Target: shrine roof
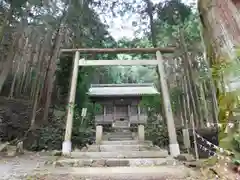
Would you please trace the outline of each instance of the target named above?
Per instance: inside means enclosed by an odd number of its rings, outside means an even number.
[[[97,97],[102,96],[106,97],[113,96],[133,96],[152,95],[159,94],[158,90],[157,89],[154,85],[155,84],[146,83],[143,83],[139,84],[92,84],[89,90],[88,95]]]

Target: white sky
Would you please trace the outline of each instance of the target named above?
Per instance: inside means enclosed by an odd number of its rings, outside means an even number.
[[[139,21],[139,17],[135,15],[135,16],[130,17],[130,18],[126,16],[124,17],[119,17],[111,19],[106,19],[107,22],[110,27],[109,30],[110,34],[117,40],[121,39],[121,38],[125,37],[129,39],[130,39],[134,38],[135,34],[134,33],[136,29],[132,26],[132,22],[135,21]],[[181,0],[185,3],[190,4],[196,2],[196,0]],[[153,3],[157,3],[165,0],[152,0]],[[101,20],[102,19],[104,18],[100,16]]]

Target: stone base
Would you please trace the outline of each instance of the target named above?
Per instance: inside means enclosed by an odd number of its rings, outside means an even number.
[[[180,155],[180,151],[179,144],[169,144],[170,154],[171,156],[176,157],[179,155]]]
[[[164,158],[168,157],[168,153],[166,150],[163,150],[159,151],[121,151],[103,152],[71,152],[71,158],[85,158],[98,159],[109,158]]]
[[[62,145],[62,155],[70,155],[71,151],[72,147],[71,149],[71,141],[64,141]]]
[[[111,137],[107,140],[112,141],[129,141],[134,139],[131,137]]]
[[[112,144],[110,145],[93,145],[89,146],[85,151],[85,148],[84,148],[80,151],[84,152],[88,151],[89,152],[113,152],[121,150],[122,151],[164,151],[164,150],[157,146],[155,146],[144,144],[124,144]],[[168,152],[165,150],[167,154],[168,156]]]
[[[184,147],[187,148],[191,148],[190,142],[190,138],[188,129],[182,129],[183,135]]]
[[[143,142],[145,139],[145,134],[144,125],[139,125],[138,128],[138,137],[139,141]]]
[[[69,159],[63,158],[56,161],[47,163],[48,164],[55,164],[55,166],[64,167],[133,167],[150,166],[154,166],[171,165],[176,164],[176,160],[168,158],[149,158],[141,159],[143,158],[125,159]]]
[[[102,140],[103,132],[103,126],[99,125],[97,125],[96,128],[96,144],[100,144]]]
[[[139,142],[138,140],[130,140],[126,141],[102,141],[101,144],[104,145],[135,145],[142,144],[150,146],[153,146],[152,142],[150,141]]]

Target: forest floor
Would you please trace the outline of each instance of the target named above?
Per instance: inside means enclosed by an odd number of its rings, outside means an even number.
[[[139,169],[132,167],[125,167],[129,170],[127,170],[122,167],[113,167],[114,171],[114,174],[111,168],[94,168],[94,173],[92,167],[85,168],[63,167],[55,167],[52,165],[46,165],[46,162],[55,161],[57,157],[51,156],[49,152],[32,153],[28,152],[18,157],[14,157],[8,158],[4,157],[0,158],[0,180],[184,180],[182,179],[191,180],[206,180],[210,179],[214,180],[217,178],[214,176],[207,176],[208,172],[203,173],[200,169],[189,168],[182,165],[172,166],[150,167],[143,167],[139,173]],[[230,171],[226,172],[224,169],[223,169],[219,171],[225,174],[220,179],[232,180],[233,179],[235,180],[239,178],[239,176],[231,176],[233,175]],[[187,177],[183,178],[183,171],[188,173]],[[120,173],[115,173],[117,168]],[[86,176],[86,174],[91,174],[91,176]],[[157,173],[155,172],[160,171]]]

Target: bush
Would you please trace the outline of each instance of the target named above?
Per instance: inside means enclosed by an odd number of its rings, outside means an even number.
[[[63,143],[65,129],[63,128],[65,125],[64,121],[59,119],[54,118],[49,124],[48,124],[42,127],[28,135],[28,142],[30,138],[29,136],[34,136],[30,139],[33,139],[31,145],[29,141],[27,144],[29,144],[27,148],[28,149],[34,151],[39,151],[44,149],[47,150],[60,150],[62,146],[62,141]]]
[[[156,113],[153,111],[149,111],[148,114],[148,118],[146,128],[146,138],[152,141],[153,143],[154,144],[161,147],[165,147],[168,146],[168,134],[166,125],[163,120],[160,120]]]
[[[53,117],[49,123],[43,127],[42,127],[28,135],[27,141],[29,141],[25,144],[28,144],[26,148],[33,151],[48,150],[61,150],[64,137],[66,121],[64,117],[59,118]],[[84,121],[80,116],[80,111],[76,108],[74,115],[72,134],[72,148],[81,148],[86,145],[84,144],[89,144],[95,140],[93,138],[94,134],[94,124],[91,116],[86,117]]]
[[[232,141],[232,143],[234,150],[237,150],[235,151],[240,152],[240,134],[234,134]]]

